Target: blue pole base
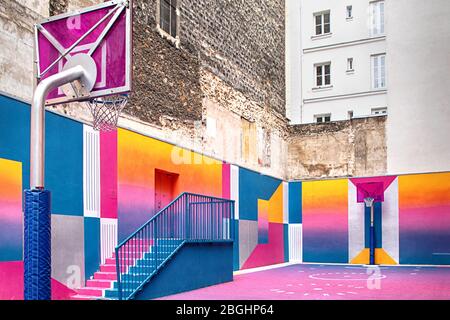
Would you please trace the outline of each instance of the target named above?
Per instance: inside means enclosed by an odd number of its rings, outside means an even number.
[[[375,265],[375,237],[374,226],[371,226],[370,229],[370,265]]]
[[[24,193],[24,300],[51,300],[51,195],[49,191],[43,190],[25,190]]]

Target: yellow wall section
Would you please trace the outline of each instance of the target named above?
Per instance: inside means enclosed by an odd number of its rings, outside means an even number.
[[[450,173],[438,173],[436,174],[423,174],[399,176],[399,207],[408,207],[412,208],[417,207],[422,207],[425,203],[428,206],[435,206],[448,205],[448,200],[450,193]]]
[[[268,202],[269,222],[272,223],[283,223],[283,184],[281,183]]]
[[[0,200],[11,201],[22,200],[22,163],[20,162],[4,159],[0,158],[0,181],[3,181],[0,185]]]
[[[154,187],[154,172],[155,168],[166,171],[179,174],[175,187],[175,193],[191,192],[222,197],[222,162],[185,149],[180,148],[124,129],[118,129],[118,177],[119,183],[138,185],[149,187]]]
[[[390,265],[394,265],[398,264],[384,249],[380,248],[376,248],[375,251],[375,264]],[[368,248],[364,248],[351,262],[351,264],[369,264],[370,260],[370,249]]]
[[[302,183],[302,198],[303,212],[307,211],[309,214],[340,211],[347,211],[348,205],[348,179],[339,179],[337,180],[313,181]]]

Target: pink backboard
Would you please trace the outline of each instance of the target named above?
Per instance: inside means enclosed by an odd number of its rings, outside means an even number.
[[[47,105],[88,99],[121,93],[128,93],[131,89],[131,4],[127,1],[121,0],[107,2],[72,13],[54,16],[36,25],[36,68],[38,81],[62,71],[65,64],[71,57],[81,53],[89,54],[95,62],[97,69],[97,78],[89,97],[67,97],[60,88],[54,90],[49,93],[46,101]]]

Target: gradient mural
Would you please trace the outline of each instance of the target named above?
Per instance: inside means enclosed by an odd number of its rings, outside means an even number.
[[[52,194],[52,274],[55,298],[66,298],[73,294],[72,290],[84,286],[87,280],[112,253],[119,240],[129,235],[155,214],[159,206],[186,191],[236,200],[235,217],[234,269],[245,269],[292,261],[340,263],[366,263],[368,223],[368,210],[357,200],[361,185],[374,182],[383,185],[382,201],[375,207],[378,262],[396,264],[450,264],[450,173],[424,174],[367,178],[287,182],[234,165],[227,164],[146,136],[122,129],[115,132],[99,134],[90,127],[47,111],[46,183]],[[0,229],[0,299],[22,299],[23,242],[22,190],[29,187],[29,105],[0,95]]]
[[[18,162],[0,158],[0,240],[0,261],[17,261],[22,260],[23,244],[23,228],[22,201],[22,164]]]
[[[158,211],[155,201],[155,184],[157,171],[165,173],[174,177],[169,183],[171,201],[183,192],[189,192],[219,197],[227,193],[223,191],[222,175],[228,171],[223,169],[222,162],[201,155],[185,149],[179,148],[167,143],[126,130],[118,129],[118,204],[119,226],[119,240],[128,236],[149,219]],[[161,192],[166,191],[168,187]]]
[[[407,264],[450,264],[450,173],[440,173],[438,174],[408,175],[399,177],[399,216],[400,238],[400,263]]]
[[[303,262],[323,262],[348,263],[348,179],[341,179],[339,180],[315,181],[302,183],[302,215],[303,237]]]

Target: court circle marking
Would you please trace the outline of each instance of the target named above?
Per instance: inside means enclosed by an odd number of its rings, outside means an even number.
[[[360,281],[375,280],[379,280],[384,279],[388,276],[384,275],[381,275],[376,277],[358,278],[335,278],[317,277],[321,274],[313,274],[308,276],[310,277],[308,278],[319,280],[339,281]]]

